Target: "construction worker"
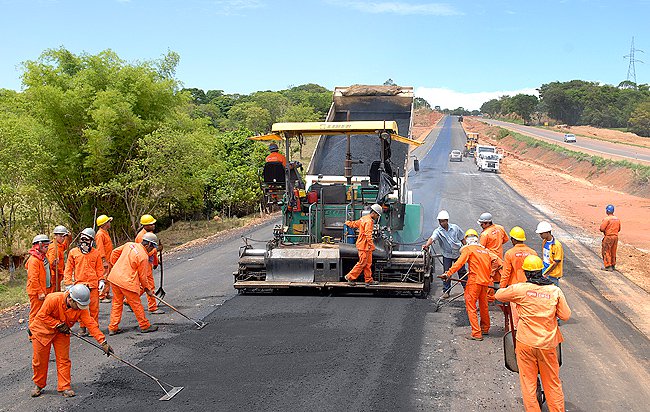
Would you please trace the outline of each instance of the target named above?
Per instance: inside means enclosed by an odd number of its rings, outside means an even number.
[[[107,356],[114,352],[88,311],[88,306],[90,302],[90,291],[84,284],[76,284],[69,291],[52,293],[48,295],[31,328],[33,333],[32,345],[33,349],[33,381],[35,385],[31,393],[32,398],[40,396],[46,385],[49,359],[52,345],[54,348],[57,370],[57,390],[63,397],[72,397],[76,395],[71,386],[71,363],[69,355],[70,341],[70,329],[78,320],[86,325],[90,333],[101,346]]]
[[[452,266],[442,275],[443,279],[450,279],[451,275],[459,271],[466,262],[468,266],[468,273],[465,291],[465,299],[466,309],[471,327],[471,334],[466,339],[482,341],[484,335],[489,334],[490,324],[487,291],[492,282],[492,274],[502,266],[502,260],[494,253],[480,244],[477,231],[470,229],[465,232],[466,245],[460,249],[460,256]],[[480,313],[480,325],[477,310],[477,300]]]
[[[65,252],[70,244],[71,240],[71,236],[69,231],[63,224],[55,227],[53,231],[54,237],[54,241],[50,243],[47,253],[47,258],[50,263],[53,276],[52,285],[49,292],[61,291],[61,282],[63,281],[65,266]]]
[[[422,247],[423,250],[428,248],[438,240],[443,258],[443,272],[446,272],[458,258],[460,255],[460,249],[465,243],[464,235],[460,227],[455,224],[449,222],[449,213],[445,210],[441,210],[437,216],[437,220],[439,225]],[[449,292],[451,288],[451,280],[443,281],[443,293],[442,298],[446,299],[450,296]],[[467,271],[463,265],[458,272],[461,279],[465,279]]]
[[[355,221],[345,221],[345,226],[358,229],[358,236],[356,241],[356,245],[358,252],[359,260],[356,264],[345,277],[345,281],[353,284],[362,272],[364,275],[364,281],[366,285],[374,285],[379,283],[372,278],[372,252],[376,249],[372,238],[374,223],[378,221],[383,211],[382,207],[378,204],[373,204],[370,208],[370,213]]]
[[[564,412],[564,398],[561,381],[559,377],[559,364],[556,349],[563,338],[559,328],[557,319],[565,321],[570,318],[571,311],[561,290],[542,274],[544,262],[537,256],[532,255],[524,258],[523,267],[527,282],[515,284],[497,291],[495,297],[501,301],[517,303],[519,315],[516,337],[516,355],[523,401],[526,411],[541,411],[536,398],[537,376],[540,375],[546,398],[549,412]]]
[[[113,218],[106,215],[101,215],[96,219],[96,223],[98,230],[95,239],[96,246],[102,258],[104,269],[103,277],[104,281],[104,288],[100,288],[99,293],[99,297],[100,301],[110,301],[111,297],[110,292],[110,283],[107,279],[111,267],[109,262],[111,253],[113,249],[113,244],[110,236],[108,232],[111,226],[111,222]]]
[[[277,144],[276,143],[272,143],[270,144],[269,145],[269,150],[270,152],[265,159],[266,164],[267,163],[274,162],[278,162],[282,163],[282,164],[285,168],[287,163],[286,158],[283,154],[279,153],[279,149]]]
[[[140,223],[143,227],[136,236],[135,241],[137,243],[141,243],[144,235],[147,233],[154,233],[156,220],[152,215],[146,214],[140,218]],[[158,267],[158,251],[162,252],[163,246],[160,244],[149,253],[149,262],[152,267],[148,274],[149,282],[152,286],[152,291],[155,287],[155,284],[152,271]],[[149,313],[154,314],[164,314],[165,312],[159,308],[156,299],[152,296],[147,295],[148,309]]]
[[[564,256],[563,247],[560,241],[551,234],[552,228],[549,222],[543,221],[537,225],[536,231],[543,241],[542,249],[543,255],[543,274],[551,280],[555,285],[559,287],[559,280],[563,275],[563,262]]]
[[[99,287],[103,286],[104,267],[102,257],[99,251],[92,246],[95,236],[95,231],[91,228],[84,228],[79,237],[78,246],[69,252],[64,275],[64,284],[67,289],[73,285],[84,284],[90,291],[89,314],[94,319],[95,323],[99,324]],[[83,321],[80,321],[81,335],[86,337],[88,334],[87,327]]]
[[[509,241],[509,237],[503,226],[493,223],[493,218],[491,214],[487,212],[481,214],[477,222],[481,226],[482,230],[480,237],[480,244],[493,252],[501,259],[503,259],[503,245]],[[493,286],[498,288],[499,286],[501,275],[500,271],[493,272]],[[493,289],[488,289],[488,302],[492,303],[495,299]]]
[[[602,254],[604,266],[603,270],[615,271],[617,246],[618,242],[618,234],[621,229],[621,224],[619,219],[614,214],[614,206],[610,204],[606,206],[606,213],[607,215],[603,220],[600,226],[600,230],[604,235],[602,242]]]
[[[510,237],[513,247],[504,253],[503,266],[501,280],[498,286],[502,288],[518,283],[523,283],[527,281],[523,268],[523,263],[526,257],[532,255],[538,256],[536,252],[524,243],[526,239],[525,232],[521,227],[515,226],[510,231]],[[512,302],[511,307],[511,314],[515,326],[517,325],[518,319],[518,314],[516,304]],[[507,321],[505,327],[508,328]],[[502,309],[505,312],[504,306]]]
[[[122,332],[119,328],[125,298],[135,315],[142,333],[158,331],[158,326],[152,325],[146,317],[140,299],[141,289],[149,296],[153,296],[153,290],[154,286],[150,279],[151,265],[149,261],[149,253],[156,248],[158,240],[155,234],[147,233],[143,235],[141,243],[129,242],[113,250],[110,259],[112,267],[108,278],[112,285],[114,296],[111,309],[109,328],[109,336]]]
[[[51,272],[49,262],[46,255],[50,242],[48,235],[40,234],[33,238],[32,247],[29,251],[29,255],[25,263],[27,274],[26,292],[28,296],[30,304],[28,334],[31,341],[31,326],[35,317],[42,305],[54,281]]]

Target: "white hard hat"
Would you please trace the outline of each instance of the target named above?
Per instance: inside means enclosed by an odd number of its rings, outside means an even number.
[[[60,226],[56,226],[53,231],[54,234],[63,235],[67,235],[70,233],[68,229],[64,226],[62,225],[58,225]]]
[[[380,215],[384,212],[383,211],[382,207],[378,204],[374,204],[370,207],[372,211],[373,211],[379,215]]]
[[[159,246],[158,245],[158,240],[157,236],[153,233],[152,232],[148,232],[143,235],[142,241],[145,242],[145,241],[151,244],[155,247]]]
[[[437,220],[449,220],[449,214],[446,210],[442,210],[438,213]]]
[[[536,233],[540,234],[542,233],[551,232],[552,230],[551,224],[545,221],[543,221],[538,224],[536,229]]]
[[[95,231],[91,228],[86,228],[82,230],[81,235],[88,237],[94,240],[96,234]]]
[[[481,223],[491,222],[493,218],[491,214],[487,212],[481,214],[477,222],[480,224]]]
[[[70,297],[78,304],[80,309],[87,309],[90,302],[90,291],[86,285],[82,284],[75,284],[70,290]]]
[[[32,244],[41,243],[50,243],[50,240],[48,236],[44,234],[38,234],[40,235],[36,235],[33,239]]]

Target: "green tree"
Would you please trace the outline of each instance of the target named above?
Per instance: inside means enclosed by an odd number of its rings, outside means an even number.
[[[253,102],[247,102],[234,105],[228,112],[228,121],[230,130],[235,130],[243,128],[253,131],[255,133],[263,133],[271,129],[272,121],[271,115],[268,110],[261,107]]]
[[[281,117],[276,120],[279,122],[315,122],[320,120],[320,115],[315,112],[313,108],[309,106],[298,105],[296,106],[290,106]]]
[[[650,137],[650,100],[639,103],[632,113],[629,122],[629,127],[630,131],[644,137]]]
[[[480,107],[481,112],[488,114],[491,116],[495,116],[500,113],[502,112],[501,107],[501,101],[497,99],[492,99],[482,104],[481,109]]]
[[[276,122],[278,118],[284,114],[290,105],[289,99],[280,93],[276,92],[264,91],[266,92],[258,92],[254,93],[250,96],[250,100],[269,113],[272,123]]]
[[[419,97],[415,97],[414,102],[414,107],[415,109],[419,109],[423,108],[431,111],[431,107],[428,101],[423,98]]]
[[[531,119],[531,116],[535,109],[538,103],[538,99],[535,95],[518,94],[510,98],[510,106],[512,111],[518,115],[523,119],[525,123],[529,123]]]

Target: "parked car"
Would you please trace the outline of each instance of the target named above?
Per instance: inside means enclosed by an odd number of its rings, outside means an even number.
[[[459,150],[452,150],[449,155],[449,162],[456,161],[462,162],[463,160],[463,156],[461,151]]]
[[[568,133],[564,135],[564,142],[570,143],[574,143],[576,142],[576,138],[575,134]]]

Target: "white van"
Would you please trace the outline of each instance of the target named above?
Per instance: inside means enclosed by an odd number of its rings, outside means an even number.
[[[564,142],[569,143],[574,143],[576,142],[576,138],[575,134],[568,133],[564,135]]]

